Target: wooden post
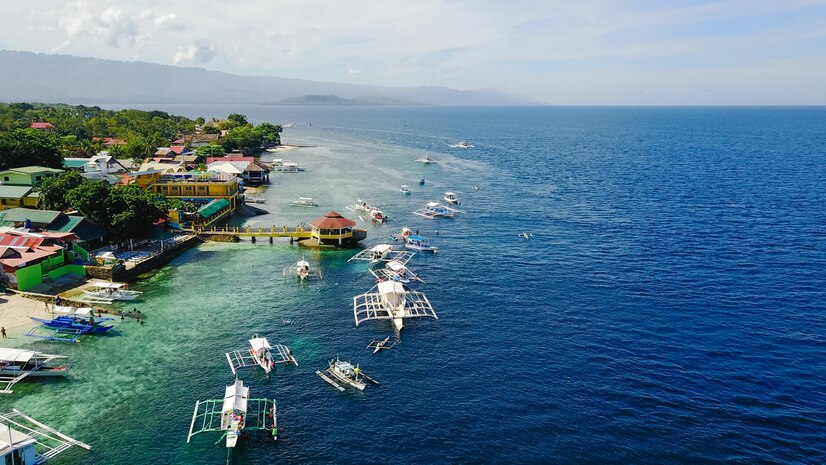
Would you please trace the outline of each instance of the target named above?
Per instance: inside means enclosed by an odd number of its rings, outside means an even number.
[[[269,238],[269,243],[272,244],[273,244],[273,238],[271,235]]]

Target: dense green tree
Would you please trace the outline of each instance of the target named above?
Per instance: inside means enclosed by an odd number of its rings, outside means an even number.
[[[238,149],[243,150],[256,149],[260,147],[262,143],[262,138],[260,133],[255,130],[252,126],[248,125],[244,126],[239,126],[229,130],[227,134],[221,140],[221,144],[227,152]]]
[[[36,165],[57,168],[62,168],[62,157],[60,153],[60,143],[57,135],[45,133],[32,129],[18,129],[8,132],[0,132],[0,170],[18,167]]]
[[[166,217],[168,211],[165,207],[165,202],[160,201],[136,185],[133,184],[110,189],[108,199],[108,211],[112,213],[109,226],[111,233],[117,237],[143,236],[153,229],[153,222],[158,219]]]
[[[72,208],[77,210],[83,215],[104,228],[110,228],[112,214],[109,210],[108,198],[111,187],[107,182],[98,180],[85,180],[80,184],[73,188],[66,193],[66,201]]]
[[[255,130],[259,132],[263,141],[265,145],[270,146],[280,145],[281,142],[280,135],[282,131],[282,126],[278,125],[274,125],[270,123],[265,122],[255,126]]]
[[[198,147],[195,148],[195,152],[202,157],[217,157],[224,156],[226,153],[223,147],[216,143],[210,143],[210,144]]]
[[[43,209],[64,211],[72,207],[67,198],[68,192],[82,184],[85,180],[79,173],[70,171],[56,176],[48,176],[39,184],[38,208]]]
[[[232,113],[226,119],[235,123],[235,126],[245,126],[250,124],[244,115]]]

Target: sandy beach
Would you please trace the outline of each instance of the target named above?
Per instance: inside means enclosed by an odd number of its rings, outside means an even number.
[[[11,293],[0,294],[0,326],[6,329],[9,338],[14,338],[19,336],[34,324],[28,316],[36,316],[41,317],[47,314],[46,309],[46,304],[43,302],[27,298]]]

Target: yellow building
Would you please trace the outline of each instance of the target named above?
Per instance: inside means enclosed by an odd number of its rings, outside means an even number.
[[[0,210],[20,207],[37,208],[38,192],[33,190],[32,186],[20,186],[0,185]]]
[[[231,205],[233,210],[237,207],[238,199],[240,192],[238,178],[233,176],[209,174],[194,174],[182,173],[180,174],[165,174],[160,176],[146,188],[151,192],[164,195],[169,198],[175,198],[200,204],[204,204],[216,199],[226,199]]]

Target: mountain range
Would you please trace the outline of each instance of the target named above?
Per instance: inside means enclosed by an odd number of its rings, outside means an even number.
[[[268,76],[243,76],[191,67],[180,67],[142,62],[130,62],[71,56],[0,50],[0,102],[39,102],[81,104],[227,103],[232,104],[250,103],[255,104],[290,102],[293,98],[293,104],[307,104],[307,96],[326,96],[354,102],[345,104],[402,104],[450,105],[529,105],[542,103],[526,97],[508,94],[495,89],[467,91],[435,86],[405,87],[375,86],[324,82]],[[317,99],[310,99],[315,104],[319,104]]]

